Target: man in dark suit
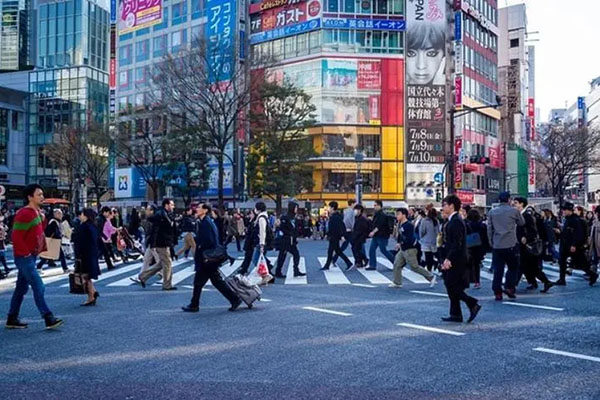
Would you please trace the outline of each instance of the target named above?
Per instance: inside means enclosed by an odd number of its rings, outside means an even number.
[[[182,307],[182,310],[186,312],[199,312],[199,307],[200,295],[205,284],[210,280],[212,284],[231,304],[230,311],[235,311],[241,303],[241,299],[235,294],[223,280],[219,271],[220,265],[205,262],[203,252],[210,249],[215,249],[219,242],[218,230],[210,215],[212,210],[210,205],[204,204],[197,208],[198,224],[197,241],[197,245],[194,259],[195,263],[195,271],[193,295],[189,305]]]
[[[353,265],[346,255],[342,251],[340,247],[340,241],[345,237],[346,229],[342,216],[338,211],[338,203],[334,201],[329,203],[330,215],[327,232],[329,239],[329,244],[326,265],[320,270],[328,270],[333,258],[334,253],[345,262],[347,266],[347,270],[351,269]]]
[[[461,208],[461,200],[455,195],[449,195],[443,201],[442,210],[448,221],[445,226],[444,233],[443,253],[445,257],[442,266],[442,271],[446,288],[450,302],[450,311],[448,317],[443,317],[442,320],[448,322],[463,322],[462,312],[460,304],[461,300],[466,303],[470,311],[469,323],[474,320],[481,308],[477,299],[469,296],[464,292],[465,288],[469,287],[469,272],[467,265],[466,228],[465,224],[458,213]]]

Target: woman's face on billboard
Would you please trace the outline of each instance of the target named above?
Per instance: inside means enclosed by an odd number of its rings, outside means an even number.
[[[431,83],[434,79],[440,67],[443,57],[443,53],[441,50],[433,48],[426,49],[409,49],[406,54],[406,68],[410,84],[418,84],[423,85]]]

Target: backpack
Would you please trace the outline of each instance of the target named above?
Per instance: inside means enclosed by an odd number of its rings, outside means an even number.
[[[275,239],[274,238],[274,233],[272,228],[269,222],[268,218],[263,215],[258,217],[260,218],[264,218],[266,222],[266,229],[265,246],[265,250],[272,250],[273,248]],[[257,245],[259,242],[259,224],[257,219],[256,230],[255,234]]]
[[[538,213],[533,211],[532,215],[534,219],[538,235],[538,236],[543,242],[547,242],[548,240],[548,236],[545,224],[544,223],[542,216]]]

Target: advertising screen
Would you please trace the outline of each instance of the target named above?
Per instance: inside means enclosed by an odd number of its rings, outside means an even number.
[[[444,163],[445,153],[444,145],[445,141],[445,113],[446,99],[444,70],[445,62],[445,47],[446,7],[445,0],[431,0],[426,2],[420,1],[408,1],[406,10],[407,28],[406,60],[407,110],[406,130],[407,134],[407,163]]]

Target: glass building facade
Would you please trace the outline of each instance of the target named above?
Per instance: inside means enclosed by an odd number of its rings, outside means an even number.
[[[32,0],[0,0],[0,10],[2,17],[0,21],[0,71],[16,71],[30,68],[33,64],[34,48],[31,43],[34,33],[33,29],[34,19],[34,11],[32,7]]]
[[[337,0],[310,0],[283,4],[264,0],[251,2],[249,9],[251,31],[250,40],[252,54],[273,59],[280,65],[270,69],[269,76],[276,80],[288,79],[310,95],[316,108],[317,125],[307,130],[318,156],[310,161],[313,168],[313,188],[299,197],[316,203],[353,198],[358,167],[355,161],[355,152],[363,152],[365,159],[360,166],[363,184],[363,198],[369,206],[376,199],[385,200],[388,207],[404,199],[404,37],[404,0],[355,1]]]
[[[41,0],[38,9],[38,53],[36,70],[29,72],[29,89],[30,93],[29,108],[28,174],[29,182],[39,182],[46,186],[64,187],[64,182],[60,181],[58,172],[47,157],[44,151],[45,146],[52,141],[54,133],[65,127],[77,128],[93,121],[100,123],[108,122],[109,91],[108,86],[108,63],[109,13],[108,4],[83,0],[49,1]]]

